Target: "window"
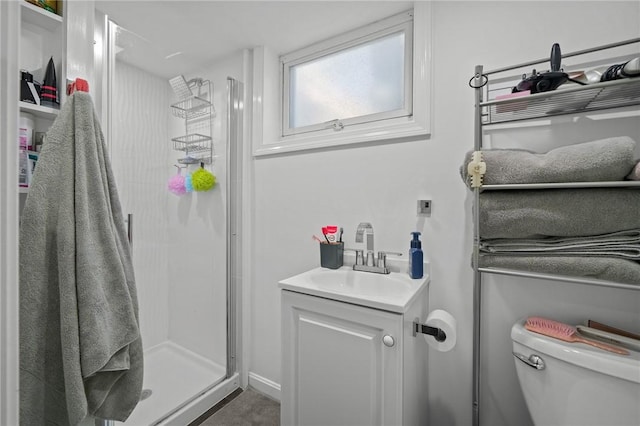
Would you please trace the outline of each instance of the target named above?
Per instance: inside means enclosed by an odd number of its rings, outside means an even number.
[[[412,16],[408,12],[388,19],[325,42],[282,57],[281,62],[283,81],[282,136],[321,131],[329,128],[336,131],[352,125],[412,115]]]
[[[418,138],[425,139],[430,134],[431,48],[431,2],[414,2],[413,10],[387,18],[289,54],[279,56],[268,46],[255,47],[251,52],[252,70],[252,103],[254,156],[260,156],[343,145],[385,141],[391,142]]]

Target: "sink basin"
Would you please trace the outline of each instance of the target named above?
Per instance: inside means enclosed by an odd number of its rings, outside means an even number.
[[[302,293],[389,311],[393,312],[404,313],[414,298],[428,283],[429,279],[427,275],[420,279],[411,279],[406,273],[398,272],[392,272],[388,274],[378,274],[359,271],[355,271],[349,266],[344,266],[338,269],[316,268],[295,276],[282,280],[279,284],[281,288]]]

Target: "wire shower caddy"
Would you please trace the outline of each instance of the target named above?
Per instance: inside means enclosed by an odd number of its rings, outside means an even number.
[[[171,105],[172,114],[176,117],[184,119],[186,134],[171,139],[173,143],[173,149],[184,153],[184,157],[178,159],[179,164],[212,164],[215,154],[212,141],[213,127],[213,119],[215,111],[212,101],[213,95],[213,86],[210,80],[192,79],[190,86],[197,86],[197,92]]]

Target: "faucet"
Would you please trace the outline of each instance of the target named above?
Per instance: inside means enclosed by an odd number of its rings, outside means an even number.
[[[380,251],[378,254],[378,258],[377,263],[374,254],[374,239],[373,228],[371,224],[366,222],[358,224],[355,240],[358,244],[364,242],[364,237],[366,233],[366,262],[361,248],[356,250],[356,261],[353,267],[354,270],[359,271],[387,274],[391,273],[386,264],[386,258],[387,254],[401,256],[403,253],[388,252]]]
[[[364,235],[366,234],[366,248],[367,252],[366,259],[366,265],[371,266],[375,266],[374,257],[374,239],[373,228],[371,224],[366,222],[363,222],[358,225],[356,233],[355,241],[362,244]]]

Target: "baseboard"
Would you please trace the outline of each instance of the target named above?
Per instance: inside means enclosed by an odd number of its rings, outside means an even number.
[[[262,393],[278,401],[282,400],[281,399],[281,385],[252,372],[249,372],[248,378],[248,382],[249,386]]]

